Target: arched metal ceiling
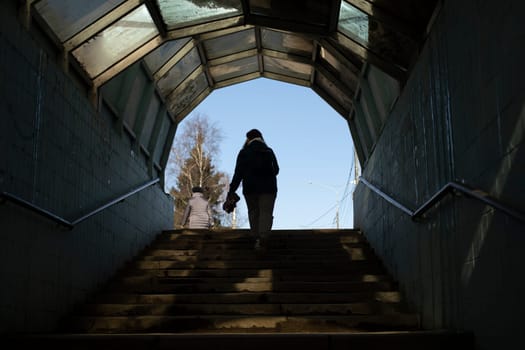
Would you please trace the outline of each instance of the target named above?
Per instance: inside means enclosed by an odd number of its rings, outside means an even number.
[[[142,60],[154,79],[157,88],[174,120],[180,121],[208,95],[215,89],[260,77],[270,78],[311,88],[344,117],[348,119],[353,109],[353,100],[359,87],[360,72],[365,64],[371,64],[403,84],[426,36],[427,28],[439,1],[401,0],[141,0],[25,0],[27,14],[34,18],[63,54],[67,66],[72,66],[96,92],[98,88],[134,63]]]

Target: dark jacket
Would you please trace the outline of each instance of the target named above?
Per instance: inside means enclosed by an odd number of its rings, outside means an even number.
[[[254,139],[244,147],[239,153],[237,157],[235,171],[228,191],[231,193],[236,192],[242,180],[243,194],[277,194],[277,181],[276,177],[279,172],[279,166],[273,150],[265,144],[262,140]],[[271,166],[269,170],[261,171],[256,169],[257,165],[256,160],[261,156],[261,152],[266,152],[266,157],[269,153]]]

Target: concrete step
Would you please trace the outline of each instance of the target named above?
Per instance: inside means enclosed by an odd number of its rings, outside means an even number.
[[[433,330],[431,331],[403,331],[369,332],[321,333],[243,333],[231,334],[205,333],[191,334],[187,333],[117,334],[46,334],[12,335],[4,338],[2,343],[8,348],[51,348],[55,350],[88,349],[106,350],[125,349],[141,350],[180,349],[203,350],[217,349],[240,350],[287,350],[291,349],[312,350],[340,350],[344,349],[361,350],[376,350],[388,348],[388,350],[448,350],[454,348],[469,350],[474,349],[474,339],[472,333],[443,330]]]
[[[90,333],[167,332],[175,333],[182,332],[248,332],[252,333],[263,332],[295,332],[299,333],[320,332],[341,332],[401,330],[419,330],[419,317],[414,314],[394,313],[396,314],[347,315],[341,316],[323,315],[288,316],[279,314],[270,316],[248,315],[188,315],[166,316],[111,316],[103,317],[75,316],[69,319],[64,327],[66,331],[75,333],[82,332]]]
[[[366,240],[361,233],[352,231],[347,233],[325,234],[315,234],[303,232],[289,233],[289,231],[275,230],[267,237],[272,241],[278,243],[292,243],[296,242],[303,243],[308,243],[317,242],[321,244],[348,243],[366,243]],[[238,233],[221,233],[210,231],[206,231],[199,233],[189,234],[184,230],[179,232],[164,232],[158,236],[155,243],[162,242],[170,242],[189,243],[194,242],[213,244],[225,242],[232,243],[245,243],[254,238],[249,232]]]
[[[287,254],[303,254],[328,253],[325,251],[342,254],[353,248],[372,249],[362,243],[348,243],[303,241],[283,242],[268,240],[267,247],[272,249],[266,255]],[[253,252],[254,240],[232,241],[224,241],[219,241],[206,242],[198,241],[193,242],[183,241],[160,241],[154,245],[157,249],[176,250],[197,250],[203,253],[225,252],[229,253],[242,251],[248,254]]]
[[[421,331],[419,316],[408,308],[397,286],[358,230],[280,230],[273,232],[266,251],[262,253],[253,251],[253,241],[247,230],[169,230],[160,234],[154,242],[120,271],[84,305],[80,306],[61,323],[61,327],[53,334],[29,334],[4,337],[2,344],[20,347],[51,347],[55,349],[176,349],[281,350],[299,347],[303,350],[375,349],[404,350],[448,350],[452,347],[474,350],[473,334],[443,330]]]
[[[317,239],[314,237],[279,237],[272,235],[267,238],[270,243],[276,247],[313,247],[313,244],[317,243],[321,247],[333,247],[336,245],[346,244],[351,245],[361,244],[362,245],[367,243],[364,238],[360,236],[325,237]],[[167,245],[176,243],[182,246],[191,244],[200,245],[205,244],[211,247],[222,244],[234,247],[239,247],[248,244],[255,239],[251,236],[229,239],[226,237],[211,237],[207,238],[203,236],[187,236],[172,235],[158,238],[154,243]]]
[[[196,303],[172,303],[162,304],[158,303],[152,304],[85,304],[78,312],[79,315],[88,316],[143,316],[147,315],[156,316],[204,315],[284,315],[290,316],[305,315],[361,315],[384,314],[396,314],[404,312],[399,304],[376,302],[370,302],[338,303],[318,303],[314,304],[300,303],[287,304],[275,303],[217,303],[213,304],[207,303],[202,304]]]
[[[281,261],[268,259],[238,260],[230,260],[226,261],[214,260],[182,261],[170,260],[144,260],[140,258],[128,265],[128,269],[158,269],[162,270],[169,269],[273,269],[292,269],[294,268],[303,270],[322,269],[326,271],[351,270],[361,270],[369,268],[377,268],[383,265],[377,260],[365,260],[347,261],[330,259],[328,256],[325,260],[315,261],[309,260],[298,262],[290,259]]]
[[[251,292],[219,293],[188,293],[168,294],[170,293],[156,294],[122,293],[101,293],[94,298],[93,302],[104,303],[137,304],[190,304],[194,303],[201,304],[205,303],[209,304],[248,303],[310,303],[314,301],[317,303],[348,303],[361,302],[364,300],[375,301],[385,303],[400,303],[402,300],[401,294],[397,291],[362,291],[350,293],[346,292],[342,293],[316,293],[305,291],[301,293]]]
[[[320,280],[338,280],[343,279],[349,281],[370,281],[383,280],[380,276],[386,276],[386,272],[382,265],[379,264],[367,265],[366,268],[353,267],[346,264],[338,267],[336,271],[328,271],[322,268],[316,267],[305,269],[298,267],[274,269],[235,268],[221,269],[136,269],[130,268],[124,269],[114,278],[141,277],[147,278],[147,276],[153,277],[192,278],[232,278],[236,280],[254,278],[270,278],[273,280],[286,280],[291,281],[308,280],[313,281]]]
[[[141,333],[256,334],[286,333],[309,334],[347,334],[361,332],[420,330],[419,316],[409,310],[398,289],[398,285],[389,275],[360,232],[352,230],[302,231],[283,230],[275,232],[269,237],[266,251],[258,252],[253,250],[253,239],[246,230],[215,232],[203,230],[170,230],[159,235],[156,240],[117,274],[88,302],[63,321],[61,332],[94,334]]]
[[[339,281],[319,282],[305,282],[301,281],[293,282],[284,282],[280,281],[272,282],[245,282],[241,280],[236,283],[222,283],[218,282],[210,283],[169,283],[169,281],[163,283],[155,280],[152,283],[140,281],[136,283],[123,281],[117,281],[108,285],[108,289],[117,292],[121,292],[126,291],[136,293],[191,293],[214,292],[292,292],[300,293],[304,291],[315,292],[323,292],[327,293],[336,292],[378,291],[389,291],[393,290],[397,287],[396,283],[388,281],[368,282],[343,282]]]
[[[218,238],[233,239],[250,237],[252,233],[247,229],[214,229],[210,230],[204,229],[174,229],[172,230],[165,230],[157,237],[161,239],[168,237],[190,237],[194,236],[198,239],[203,238]],[[328,238],[339,237],[358,237],[363,238],[362,232],[357,229],[315,229],[287,230],[279,229],[277,230],[272,230],[270,235],[277,237],[301,237],[321,239],[328,237]]]
[[[128,284],[138,284],[142,283],[153,284],[157,283],[184,284],[192,283],[199,284],[203,284],[222,283],[220,284],[245,282],[246,283],[268,283],[291,282],[334,282],[338,281],[345,282],[379,282],[384,281],[389,282],[393,282],[390,276],[386,275],[368,274],[352,274],[348,273],[342,274],[308,274],[308,272],[300,271],[296,274],[279,274],[263,276],[256,274],[254,278],[249,275],[218,275],[213,276],[171,275],[166,276],[164,272],[155,270],[154,274],[146,273],[141,273],[142,271],[119,278],[119,282]],[[181,272],[179,271],[169,271],[172,272]],[[191,270],[182,270],[186,272]]]
[[[171,249],[161,248],[159,249],[152,249],[145,251],[141,258],[144,260],[174,260],[183,261],[206,260],[249,260],[260,259],[262,256],[249,249],[242,249],[227,251],[221,251],[206,249],[199,250],[197,249]],[[371,249],[360,247],[349,247],[344,249],[314,249],[302,250],[280,249],[274,248],[267,250],[263,256],[266,259],[275,259],[280,261],[293,260],[310,260],[317,261],[326,259],[326,257],[336,260],[355,260],[378,259]]]

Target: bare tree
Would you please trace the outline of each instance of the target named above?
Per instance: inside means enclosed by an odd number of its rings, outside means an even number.
[[[214,125],[210,124],[207,116],[203,114],[196,114],[184,122],[180,136],[175,136],[175,142],[171,150],[171,154],[168,166],[168,175],[176,178],[176,183],[169,191],[174,198],[175,206],[174,221],[176,225],[180,223],[183,213],[188,201],[192,194],[192,188],[196,186],[202,187],[205,195],[210,203],[216,227],[222,225],[223,214],[220,206],[228,180],[225,173],[217,171],[214,165],[214,161],[218,155],[219,147],[222,137],[220,130]]]

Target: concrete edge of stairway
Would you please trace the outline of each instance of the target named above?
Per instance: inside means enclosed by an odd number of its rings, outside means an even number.
[[[342,333],[200,333],[153,333],[143,334],[133,333],[99,334],[19,334],[3,335],[0,344],[4,345],[11,344],[18,347],[29,346],[53,346],[53,349],[117,349],[121,348],[132,349],[165,349],[189,347],[193,350],[214,348],[231,350],[242,349],[258,350],[268,349],[277,350],[300,346],[303,350],[310,349],[322,350],[363,349],[382,349],[386,347],[390,350],[415,350],[423,347],[427,350],[457,348],[474,349],[474,337],[472,332],[448,330],[437,330],[405,331]]]

